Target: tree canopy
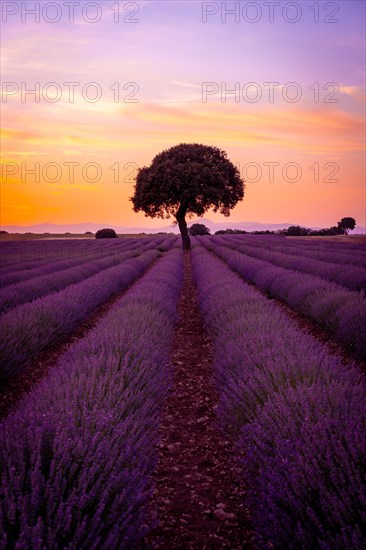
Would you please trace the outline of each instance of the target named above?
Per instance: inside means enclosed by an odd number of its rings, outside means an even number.
[[[298,226],[291,226],[287,228],[287,235],[290,236],[305,236],[309,234],[310,233],[310,229],[304,227]]]
[[[194,236],[201,235],[210,235],[210,229],[206,226],[204,224],[198,223],[194,223],[189,229],[189,231],[190,235]]]
[[[185,217],[195,215],[202,216],[208,209],[212,208],[214,212],[219,212],[226,216],[230,216],[230,211],[244,196],[244,183],[238,170],[227,157],[226,153],[219,148],[194,143],[192,144],[181,144],[165,150],[156,156],[149,167],[143,167],[138,170],[132,203],[135,212],[143,211],[146,216],[153,217],[168,218],[173,215],[176,219],[182,235],[183,247],[189,250],[190,242]]]
[[[343,230],[344,233],[348,235],[349,231],[354,229],[356,224],[356,222],[354,218],[350,217],[344,217],[338,223],[338,227]]]
[[[97,239],[104,238],[117,238],[117,235],[114,229],[108,228],[105,228],[98,230],[95,235],[95,236]]]

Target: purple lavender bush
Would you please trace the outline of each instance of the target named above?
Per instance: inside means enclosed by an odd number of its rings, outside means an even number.
[[[214,344],[215,381],[219,394],[218,419],[223,429],[234,438],[243,461],[243,474],[247,480],[249,499],[248,504],[253,512],[253,523],[256,529],[258,546],[262,548],[320,548],[324,549],[362,548],[366,540],[366,470],[364,457],[366,452],[366,381],[354,363],[346,365],[310,335],[301,331],[283,311],[254,288],[245,283],[221,261],[201,247],[196,240],[192,254],[193,268],[200,306]]]
[[[329,241],[313,240],[304,240],[298,237],[294,240],[276,236],[240,235],[234,235],[232,236],[223,236],[227,243],[234,242],[238,245],[247,245],[256,247],[266,251],[269,258],[278,252],[289,254],[326,262],[339,264],[344,267],[348,265],[357,266],[362,268],[366,268],[366,249],[363,244],[355,243],[342,243]]]
[[[0,251],[2,262],[0,269],[1,277],[14,271],[26,271],[47,265],[51,263],[56,267],[59,262],[80,259],[85,261],[86,258],[92,259],[96,259],[102,256],[112,246],[111,243],[96,243],[89,241],[81,241],[72,240],[64,242],[54,241],[40,241],[35,248],[29,249],[29,241],[22,241],[10,244],[17,244],[17,252],[13,255],[9,255],[8,251],[4,251],[4,245],[9,243],[0,243]],[[113,243],[113,248],[124,246],[124,242]]]
[[[117,258],[128,251],[133,251],[144,246],[149,247],[152,243],[152,239],[126,239],[126,241],[92,241],[94,248],[90,247],[90,241],[88,247],[75,247],[69,251],[69,258],[63,258],[57,261],[52,258],[34,262],[23,262],[17,261],[15,265],[1,271],[0,276],[0,286],[1,288],[31,279],[69,268],[79,266],[90,261],[94,261],[109,257],[113,255]]]
[[[295,386],[282,395],[275,395],[273,399],[265,404],[252,423],[244,425],[239,445],[245,454],[245,467],[252,477],[251,490],[251,503],[255,510],[255,524],[264,541],[275,541],[274,548],[321,548],[326,549],[363,548],[366,541],[366,402],[365,385],[360,383],[356,385],[349,382],[335,380],[329,385],[319,381],[310,386]]]
[[[86,279],[104,270],[119,264],[126,260],[137,257],[145,251],[151,249],[151,242],[142,244],[137,248],[125,250],[123,253],[120,249],[114,249],[112,253],[102,259],[91,261],[84,261],[75,265],[74,261],[64,269],[54,272],[54,266],[48,265],[48,272],[44,270],[44,274],[15,284],[10,285],[0,291],[0,310],[4,312],[18,305],[32,301],[38,298],[58,291],[70,285]],[[155,244],[159,246],[160,240]]]
[[[280,251],[276,248],[263,248],[256,246],[253,241],[246,244],[242,244],[238,245],[238,241],[226,238],[225,242],[226,246],[233,248],[239,252],[269,262],[274,265],[288,269],[305,273],[336,283],[352,290],[366,290],[366,268],[352,265],[346,262],[341,267],[339,263],[331,263],[303,256],[301,246],[297,248],[297,254],[290,254]]]
[[[58,341],[73,330],[77,324],[97,307],[114,294],[124,289],[138,278],[154,260],[161,254],[155,249],[143,253],[139,257],[128,260],[118,265],[105,270],[83,281],[70,286],[60,291],[38,299],[32,302],[18,306],[0,316],[0,330],[2,337],[0,344],[0,380],[13,376],[28,365],[35,356],[44,348]]]
[[[363,292],[351,291],[334,283],[326,281],[314,276],[275,266],[265,261],[253,258],[232,249],[210,243],[207,239],[202,242],[233,269],[239,273],[244,279],[257,285],[259,289],[283,301],[296,311],[308,317],[332,333],[357,356],[362,359],[366,358],[366,325],[365,321],[366,307],[366,300]],[[352,327],[355,332],[350,331],[344,320],[352,317]]]
[[[24,399],[19,408],[0,424],[0,469],[2,498],[0,502],[0,547],[8,549],[96,549],[110,550],[135,548],[148,529],[144,506],[151,492],[151,476],[157,457],[158,431],[162,405],[171,380],[168,360],[182,277],[182,251],[176,248],[168,252],[120,299],[87,336],[71,347],[44,381]]]

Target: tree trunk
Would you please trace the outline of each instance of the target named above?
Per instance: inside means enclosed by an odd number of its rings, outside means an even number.
[[[188,231],[187,224],[185,218],[186,211],[184,208],[180,207],[177,212],[176,217],[180,231],[182,239],[182,243],[184,251],[185,250],[190,250],[190,239]]]

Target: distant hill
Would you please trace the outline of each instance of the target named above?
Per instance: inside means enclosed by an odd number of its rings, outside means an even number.
[[[89,230],[94,233],[99,229],[106,227],[110,227],[120,234],[127,233],[131,234],[146,233],[171,232],[179,233],[178,227],[171,224],[153,228],[145,227],[136,227],[120,226],[108,223],[86,223],[76,224],[58,224],[48,223],[25,226],[13,225],[5,225],[0,229],[13,233],[28,233],[26,232],[39,233],[62,234],[68,232],[74,234],[82,234]],[[196,218],[198,219],[187,220],[189,226],[195,223],[202,223],[208,227],[213,234],[217,230],[230,228],[233,229],[242,229],[248,231],[270,230],[275,231],[279,229],[287,228],[291,225],[299,225],[294,222],[290,223],[288,222],[273,224],[275,223],[255,222],[234,222],[229,220],[221,222],[214,222],[207,218]],[[352,234],[366,234],[366,228],[356,227]]]

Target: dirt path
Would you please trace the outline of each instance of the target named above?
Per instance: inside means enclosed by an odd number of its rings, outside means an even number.
[[[245,507],[245,490],[241,481],[240,468],[236,462],[235,454],[230,444],[217,430],[215,411],[218,397],[214,388],[212,358],[212,346],[200,315],[191,270],[190,253],[185,255],[185,278],[179,305],[180,320],[176,328],[173,344],[172,361],[174,368],[174,387],[166,403],[161,431],[160,458],[154,477],[155,492],[149,507],[152,519],[157,519],[158,525],[154,532],[144,541],[142,548],[173,550],[234,549],[253,548],[252,536]]]

